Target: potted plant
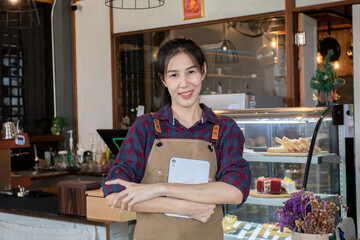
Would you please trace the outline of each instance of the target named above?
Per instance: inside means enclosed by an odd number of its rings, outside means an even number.
[[[332,202],[321,199],[319,196],[315,196],[312,192],[303,189],[291,194],[290,198],[284,204],[284,208],[277,210],[274,214],[274,216],[279,218],[278,224],[280,227],[280,231],[283,232],[284,228],[287,227],[292,231],[291,236],[292,240],[309,239],[309,240],[314,239],[324,240],[329,239],[329,234],[333,234],[336,227],[335,224],[335,214],[340,208],[339,206]],[[342,202],[342,197],[338,195],[335,195],[341,206]]]
[[[53,135],[60,135],[62,131],[64,128],[65,127],[69,126],[69,121],[67,117],[55,117],[53,121],[53,124],[51,128],[51,131]]]

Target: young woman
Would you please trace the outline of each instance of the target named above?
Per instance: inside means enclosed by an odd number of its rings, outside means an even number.
[[[223,116],[218,118],[213,111],[203,104],[199,104],[199,98],[202,82],[206,75],[206,60],[201,48],[190,39],[182,38],[177,38],[164,43],[158,52],[156,71],[159,79],[164,87],[163,93],[166,105],[160,110],[153,114],[146,114],[136,119],[123,143],[114,166],[109,172],[103,190],[108,205],[125,210],[137,212],[137,223],[135,229],[135,240],[150,239],[223,239],[222,222],[222,203],[242,204],[248,196],[251,182],[251,174],[248,164],[242,157],[244,138],[240,129],[232,118]],[[169,167],[169,160],[173,157],[177,157],[208,161],[210,165],[209,182],[204,184],[191,184],[167,183],[167,178]],[[167,216],[163,213],[174,213],[190,216],[192,219]]]

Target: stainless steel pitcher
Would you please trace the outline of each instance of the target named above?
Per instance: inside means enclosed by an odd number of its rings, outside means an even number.
[[[3,123],[2,126],[1,135],[2,133],[2,139],[12,139],[14,138],[16,133],[17,133],[17,130],[14,123],[9,121]]]

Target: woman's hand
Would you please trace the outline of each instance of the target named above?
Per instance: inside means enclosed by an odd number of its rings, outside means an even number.
[[[186,215],[194,219],[204,223],[208,221],[212,215],[213,213],[214,215],[216,205],[214,204],[204,204],[187,201],[180,201],[182,202],[184,206],[182,208],[184,211],[184,215]]]
[[[160,184],[139,184],[131,182],[126,181],[121,179],[115,179],[117,180],[112,180],[105,182],[106,185],[110,185],[117,184],[124,186],[126,189],[120,192],[115,194],[111,207],[119,207],[121,212],[126,209],[131,213],[132,206],[137,203],[153,199],[160,196]]]

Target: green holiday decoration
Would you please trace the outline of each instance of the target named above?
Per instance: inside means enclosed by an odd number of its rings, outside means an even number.
[[[332,49],[328,50],[328,51],[323,64],[324,70],[324,72],[318,69],[316,71],[316,75],[312,77],[310,83],[310,87],[320,92],[324,92],[326,96],[326,100],[328,97],[331,92],[335,93],[335,90],[339,87],[345,83],[345,80],[338,77],[337,73],[335,72],[333,68],[330,64],[330,58],[334,53]]]

